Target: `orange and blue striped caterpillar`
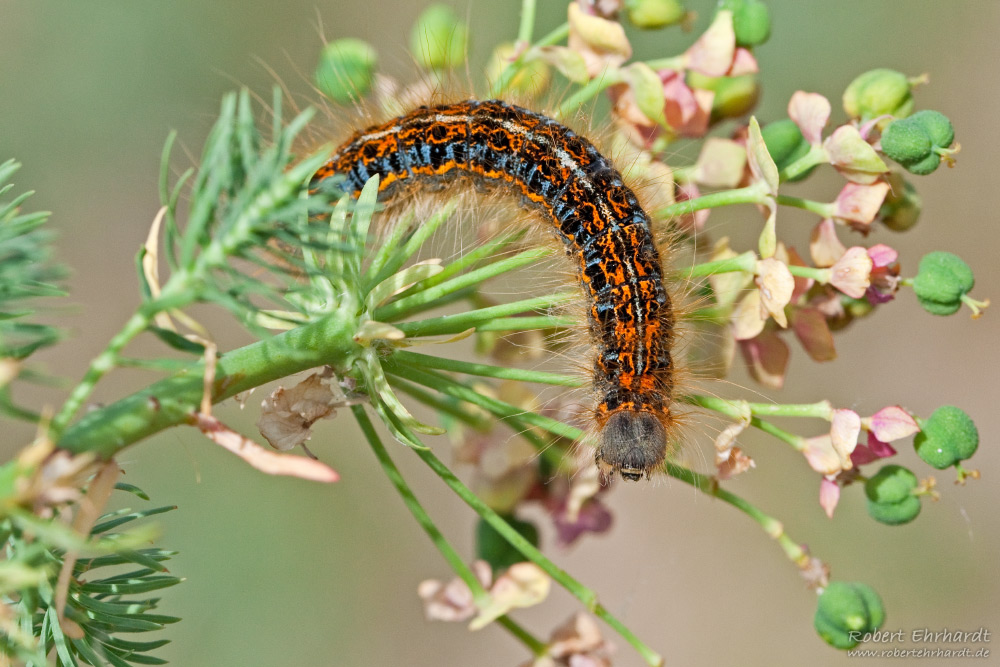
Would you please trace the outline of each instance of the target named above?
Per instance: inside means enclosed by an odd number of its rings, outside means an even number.
[[[600,399],[593,415],[600,434],[595,461],[608,478],[617,472],[625,479],[637,480],[659,468],[665,460],[674,384],[674,363],[671,352],[674,329],[674,310],[663,284],[661,264],[648,216],[611,162],[588,141],[553,119],[501,101],[493,100],[420,107],[405,115],[354,134],[313,177],[313,184],[340,175],[342,190],[357,197],[368,178],[378,174],[380,197],[387,197],[406,186],[465,177],[484,187],[507,187],[550,222],[579,264],[579,278],[589,298],[590,328],[597,348],[593,384]]]

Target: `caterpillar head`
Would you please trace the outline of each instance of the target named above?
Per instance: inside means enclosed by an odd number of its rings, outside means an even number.
[[[665,460],[667,447],[665,427],[652,412],[623,410],[612,414],[603,426],[595,459],[602,474],[610,480],[617,471],[624,480],[639,481],[644,475],[648,478],[653,471],[661,466]]]

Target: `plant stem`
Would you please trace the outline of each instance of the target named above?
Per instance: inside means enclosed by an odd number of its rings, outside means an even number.
[[[83,378],[73,390],[51,423],[52,438],[57,440],[93,391],[97,383],[116,366],[121,352],[127,344],[149,326],[150,318],[143,308],[131,316],[124,326],[111,340],[103,351],[92,360]]]
[[[757,256],[754,251],[747,251],[735,257],[696,264],[675,273],[680,277],[688,278],[708,276],[723,273],[740,271],[748,273],[754,273],[756,269]]]
[[[470,375],[545,384],[558,386],[577,387],[583,384],[580,379],[572,376],[540,371],[535,371],[476,363],[415,353],[403,350],[399,350],[393,354],[394,360],[402,364],[421,367],[462,373]]]
[[[813,167],[828,161],[829,157],[825,149],[821,146],[811,146],[810,150],[804,155],[784,168],[779,175],[780,182],[784,182],[793,179],[803,174]]]
[[[557,108],[554,114],[555,119],[561,119],[576,112],[586,103],[606,89],[624,80],[620,72],[615,69],[606,71],[600,76],[593,79],[579,89]]]
[[[413,312],[424,309],[428,304],[435,306],[442,297],[467,287],[480,284],[486,280],[517,268],[534,263],[552,254],[551,249],[542,247],[526,250],[511,257],[495,261],[487,265],[399,299],[377,309],[374,315],[374,319],[387,322],[402,318]]]
[[[472,571],[442,534],[416,497],[391,458],[363,407],[355,404],[351,409],[368,443],[386,475],[397,491],[410,512],[455,573],[469,588],[473,595],[473,600],[477,607],[481,607],[488,603],[490,596]],[[543,655],[546,649],[545,644],[508,617],[504,616],[497,621],[537,656]]]
[[[833,204],[827,203],[823,203],[812,200],[784,195],[776,195],[776,202],[780,205],[798,208],[812,212],[825,218],[831,216],[834,212],[834,208]]]
[[[789,559],[799,567],[804,569],[808,564],[808,556],[803,548],[785,533],[782,522],[761,511],[748,501],[739,496],[721,488],[713,478],[682,467],[667,463],[666,468],[669,475],[693,486],[702,492],[717,498],[731,505],[750,517],[761,526],[770,537],[776,540]]]
[[[788,265],[789,272],[794,276],[810,278],[821,284],[825,284],[829,282],[831,275],[830,269],[829,269],[792,265]]]
[[[656,212],[657,217],[667,219],[678,216],[692,213],[699,210],[745,203],[754,203],[763,204],[769,195],[758,183],[742,188],[715,192],[692,199],[678,202],[665,207]]]
[[[429,450],[413,450],[445,483],[459,497],[512,546],[526,558],[537,565],[555,581],[579,600],[593,613],[611,627],[631,645],[632,645],[648,664],[655,667],[663,666],[663,658],[644,643],[600,604],[596,593],[578,581],[550,560],[469,489]]]
[[[787,443],[800,452],[805,446],[803,438],[761,419],[755,414],[754,409],[758,409],[764,414],[775,416],[804,416],[830,418],[830,404],[825,401],[807,405],[774,406],[767,404],[753,404],[743,401],[734,401],[702,395],[688,395],[682,398],[685,402],[720,413],[737,420],[744,420],[748,418],[751,425]],[[787,408],[787,412],[782,412],[781,408]]]
[[[520,21],[517,38],[518,42],[530,43],[534,28],[536,13],[536,0],[522,0]]]
[[[299,327],[227,353],[219,358],[212,393],[212,402],[218,402],[246,390],[335,360],[339,367],[348,368],[362,348],[352,340],[357,327],[349,305],[341,310],[310,324]],[[87,413],[64,431],[56,445],[75,453],[89,451],[107,459],[123,448],[166,428],[183,423],[197,410],[203,391],[204,364],[197,362],[165,379],[114,403]]]
[[[578,297],[578,291],[566,291],[551,295],[532,298],[471,311],[422,320],[399,323],[394,325],[409,337],[425,336],[460,333],[495,319],[529,311],[545,309],[565,303]],[[521,328],[525,328],[523,322]]]

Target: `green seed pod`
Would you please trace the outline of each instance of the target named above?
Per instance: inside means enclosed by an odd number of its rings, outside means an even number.
[[[489,563],[494,572],[507,568],[514,564],[525,560],[524,556],[507,542],[492,526],[481,518],[476,525],[476,549],[477,557]],[[532,523],[520,520],[511,515],[504,517],[507,522],[533,545],[537,546],[539,542],[538,528]]]
[[[901,232],[909,230],[916,224],[922,209],[922,200],[915,188],[910,182],[904,180],[898,172],[894,172],[889,178],[891,189],[879,211],[878,218],[891,230]]]
[[[711,118],[713,122],[727,118],[736,118],[744,115],[755,107],[759,97],[760,90],[756,75],[750,74],[734,77],[719,77],[714,89],[716,94],[713,100]]]
[[[897,465],[886,465],[880,469],[878,473],[867,480],[865,484],[865,493],[868,499],[874,502],[882,504],[892,504],[901,502],[907,498],[912,497],[912,491],[917,487],[918,481],[916,476],[907,468]]]
[[[944,469],[969,458],[977,451],[979,440],[978,431],[972,419],[962,410],[953,406],[942,406],[933,412],[929,418],[920,424],[921,430],[914,438],[914,447],[920,458],[933,467],[939,469]]]
[[[883,624],[885,615],[883,606],[876,592],[868,586],[862,583],[832,582],[820,595],[814,619],[814,626],[821,638],[833,647],[840,649],[848,649],[856,647],[864,633],[876,630]]]
[[[906,76],[895,70],[880,68],[863,73],[853,80],[843,94],[843,106],[848,115],[853,118],[859,118],[865,121],[886,114],[899,118],[906,118],[912,111],[914,102],[911,93],[911,86]]]
[[[810,146],[803,136],[797,125],[791,119],[785,119],[767,124],[762,130],[762,135],[769,153],[780,171],[796,160],[808,153]],[[812,168],[807,171],[789,180],[794,182],[804,179],[812,172]]]
[[[733,12],[733,24],[737,45],[748,48],[765,43],[770,36],[771,24],[769,11],[766,5],[759,0],[724,0],[720,4],[720,9],[725,9]]]
[[[869,516],[880,523],[892,526],[905,524],[914,520],[920,513],[922,506],[920,499],[915,496],[910,496],[898,503],[878,503],[871,500],[867,500],[867,509]]]
[[[909,120],[920,125],[929,137],[934,146],[942,149],[950,147],[954,141],[954,129],[950,120],[942,113],[932,110],[922,110],[912,115]]]
[[[921,260],[917,275],[913,281],[913,288],[920,304],[926,311],[936,315],[949,315],[954,313],[962,306],[962,298],[973,288],[975,281],[971,268],[957,256],[949,252],[937,251],[925,255]]]
[[[641,29],[658,29],[679,23],[686,16],[686,11],[682,3],[678,0],[626,0],[625,7],[630,22]]]
[[[411,34],[411,50],[420,66],[429,69],[444,69],[453,68],[464,63],[468,44],[468,27],[460,20],[451,7],[439,4],[430,6],[421,13],[413,27]]]
[[[933,153],[933,142],[920,123],[909,118],[891,122],[882,134],[881,145],[884,154],[905,167],[923,160]]]
[[[372,86],[377,58],[374,48],[360,39],[345,38],[328,43],[323,51],[315,73],[315,80],[320,90],[333,101],[342,104],[349,104],[362,98],[369,92]]]

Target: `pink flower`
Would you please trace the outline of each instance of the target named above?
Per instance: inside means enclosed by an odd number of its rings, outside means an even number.
[[[711,91],[691,88],[686,84],[683,71],[664,70],[659,72],[663,85],[665,101],[664,111],[668,125],[680,136],[689,137],[700,137],[707,131],[715,93]]]
[[[874,433],[869,432],[866,445],[859,444],[851,454],[851,461],[854,466],[861,466],[878,460],[884,458],[891,457],[897,453],[895,449],[886,442],[879,440]]]
[[[864,427],[879,440],[886,443],[918,433],[920,429],[914,418],[906,411],[898,406],[889,406],[880,410],[870,417],[863,420]]]
[[[846,248],[839,240],[836,233],[836,228],[832,218],[825,218],[814,228],[810,240],[810,255],[815,265],[822,268],[833,266],[846,252]]]
[[[882,205],[889,190],[889,184],[883,181],[878,181],[871,184],[865,185],[849,182],[845,185],[833,204],[832,217],[843,220],[859,231],[867,231]]]
[[[769,314],[782,328],[786,328],[788,324],[784,309],[790,302],[795,286],[795,281],[786,264],[774,258],[770,258],[757,261],[755,281],[760,291],[760,316],[765,319]]]
[[[894,294],[898,290],[900,269],[897,263],[898,253],[890,247],[883,244],[878,244],[867,249],[873,264],[870,281],[870,285],[866,292],[866,296],[872,305],[876,305],[890,301],[894,298]]]
[[[830,269],[830,284],[845,294],[853,298],[859,299],[864,296],[870,284],[870,279],[873,263],[864,247],[856,246],[847,250],[844,254]]]
[[[717,13],[711,25],[687,51],[684,55],[684,60],[687,67],[707,76],[714,77],[726,75],[732,67],[736,53],[736,38],[733,23],[733,15],[731,11],[722,10]]]
[[[824,476],[821,481],[820,485],[819,500],[821,506],[828,517],[832,519],[836,507],[839,501],[840,495],[840,487],[836,481],[828,476]]]
[[[608,69],[619,66],[631,56],[632,50],[621,24],[598,16],[588,14],[575,2],[571,2],[568,7],[568,19],[570,30],[568,41],[568,46],[584,58],[590,77],[597,77]]]
[[[824,314],[816,308],[804,307],[794,309],[792,313],[792,328],[807,354],[815,361],[820,362],[836,359],[836,352],[833,337]]]
[[[740,349],[746,362],[750,373],[755,380],[768,387],[776,389],[780,389],[783,385],[790,352],[786,343],[773,331],[766,330],[752,339],[739,341]]]
[[[806,140],[812,145],[819,145],[822,141],[822,131],[828,122],[831,111],[831,105],[825,97],[816,93],[807,93],[803,91],[796,91],[792,96],[788,105],[788,115],[799,128]]]
[[[424,602],[425,617],[429,620],[450,621],[464,621],[475,615],[476,609],[471,591],[465,582],[457,577],[446,584],[437,580],[425,580],[418,585],[418,595]],[[489,588],[492,580],[492,570],[488,563],[478,559],[472,565],[472,569],[477,578],[484,588]]]
[[[863,184],[871,184],[878,180],[881,175],[890,171],[875,150],[860,134],[857,128],[850,125],[843,125],[836,130],[824,141],[823,145],[828,155],[830,162],[844,177],[853,182]]]
[[[746,148],[733,140],[716,137],[710,137],[705,140],[695,166],[693,177],[696,182],[710,188],[735,188],[741,181],[747,161]]]

